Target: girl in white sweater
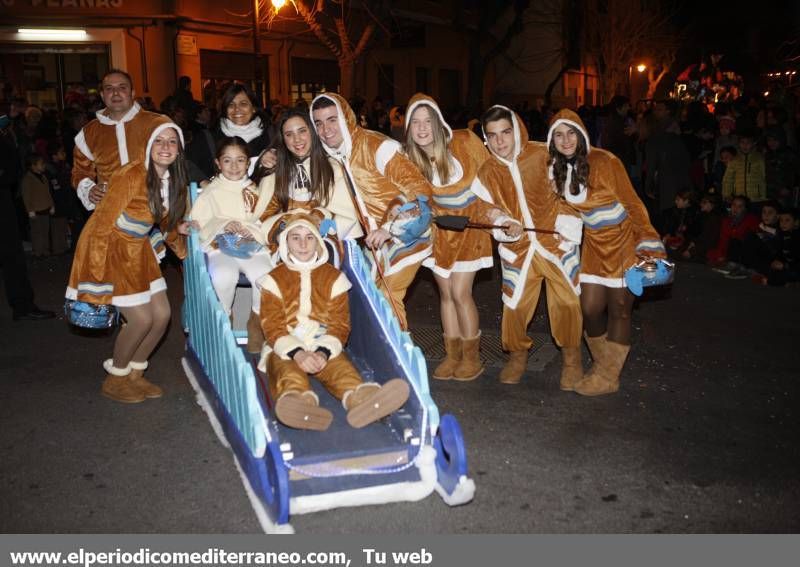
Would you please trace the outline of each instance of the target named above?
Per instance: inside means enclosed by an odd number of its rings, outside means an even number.
[[[248,320],[248,351],[252,353],[260,352],[263,341],[258,315],[260,310],[260,294],[255,282],[273,268],[268,250],[263,246],[264,239],[257,216],[254,212],[258,198],[258,189],[247,175],[249,160],[247,145],[243,139],[236,136],[222,138],[218,143],[215,162],[218,173],[204,189],[193,206],[191,214],[194,225],[200,232],[200,239],[208,260],[208,267],[213,286],[224,309],[230,315],[240,272],[244,274],[252,285],[252,311]]]

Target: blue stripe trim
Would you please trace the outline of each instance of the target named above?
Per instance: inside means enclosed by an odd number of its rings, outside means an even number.
[[[617,201],[612,204],[596,208],[588,213],[582,213],[581,216],[585,225],[592,229],[596,229],[619,224],[628,217],[626,209]]]

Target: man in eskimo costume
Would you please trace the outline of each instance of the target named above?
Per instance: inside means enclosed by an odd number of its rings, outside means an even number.
[[[314,375],[333,396],[341,401],[347,412],[347,421],[352,427],[360,428],[388,415],[401,407],[409,396],[408,384],[400,379],[392,379],[382,385],[363,382],[358,372],[343,351],[350,332],[348,292],[351,285],[346,276],[327,262],[328,254],[317,225],[318,218],[305,213],[289,213],[275,227],[281,264],[258,281],[261,292],[261,324],[267,341],[258,368],[268,373],[270,394],[275,403],[275,414],[279,421],[290,427],[301,429],[326,430],[332,421],[332,412],[320,406],[317,394],[311,388],[308,375]]]
[[[494,237],[502,243],[498,246],[502,267],[502,298],[504,305],[502,320],[502,347],[511,354],[500,375],[500,381],[509,384],[517,384],[523,375],[532,341],[527,334],[527,328],[534,314],[539,298],[542,282],[546,280],[547,304],[552,335],[562,351],[561,389],[569,391],[583,378],[580,347],[582,323],[579,295],[579,247],[582,231],[581,219],[559,199],[557,194],[545,184],[548,158],[547,147],[543,143],[528,141],[527,129],[517,115],[504,106],[495,105],[482,116],[483,131],[492,155],[477,172],[479,182],[473,185],[473,191],[510,213],[513,218],[522,221],[525,227],[559,232],[555,234],[526,231],[522,237],[515,240],[496,230]]]
[[[334,93],[326,93],[316,97],[311,106],[312,120],[328,154],[342,163],[347,181],[352,184],[359,213],[367,225],[365,243],[371,248],[379,251],[379,271],[384,275],[377,284],[392,305],[402,328],[407,329],[406,314],[403,299],[423,260],[432,253],[429,220],[420,214],[432,193],[432,186],[402,152],[400,144],[380,133],[364,129],[357,125],[356,116],[345,99]]]
[[[104,189],[114,173],[129,162],[144,160],[146,147],[151,134],[156,126],[170,121],[169,117],[143,110],[134,100],[135,95],[130,74],[118,69],[110,69],[101,80],[100,95],[106,107],[96,112],[96,118],[84,126],[76,136],[73,157],[72,182],[82,203],[87,210],[94,210],[96,205],[104,196]]]

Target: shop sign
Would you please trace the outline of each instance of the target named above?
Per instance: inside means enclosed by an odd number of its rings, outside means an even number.
[[[177,54],[182,55],[194,56],[198,55],[197,42],[196,35],[179,34],[177,37]]]

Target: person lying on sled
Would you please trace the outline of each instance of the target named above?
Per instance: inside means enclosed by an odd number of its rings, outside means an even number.
[[[343,350],[350,332],[350,322],[347,292],[351,286],[346,276],[327,262],[328,254],[319,231],[317,218],[306,213],[290,213],[277,223],[278,252],[282,263],[258,281],[261,292],[260,319],[266,342],[258,368],[267,373],[276,418],[285,425],[296,429],[327,430],[332,420],[332,413],[319,405],[319,399],[311,388],[309,376],[314,375],[332,395],[341,401],[347,413],[347,421],[352,427],[361,428],[394,412],[406,402],[409,394],[408,384],[400,379],[392,379],[382,385],[363,381]]]

